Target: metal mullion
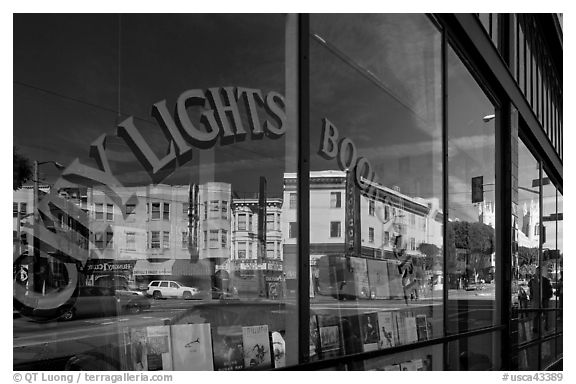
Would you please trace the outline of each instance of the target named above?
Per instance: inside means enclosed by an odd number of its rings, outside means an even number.
[[[525,16],[522,16],[523,38],[523,62],[524,66],[523,77],[523,81],[524,89],[523,87],[524,95],[524,96],[527,100],[528,92],[528,85],[527,80],[528,68],[528,64],[526,59],[528,55],[527,52],[527,32],[526,21]]]
[[[309,255],[310,245],[310,222],[309,218],[310,214],[309,187],[310,167],[309,94],[309,72],[310,61],[309,40],[310,22],[308,14],[299,14],[298,19],[298,161],[298,179],[297,183],[298,209],[298,292],[298,347],[300,364],[308,362],[309,356],[310,299],[309,295],[310,283],[310,259]]]
[[[535,47],[534,59],[535,63],[535,71],[536,99],[536,115],[537,119],[540,123],[542,125],[540,106],[541,101],[541,97],[540,92],[541,92],[540,77],[541,77],[540,70],[540,48],[539,43],[537,38],[535,37],[534,41]]]
[[[448,189],[448,175],[449,171],[448,164],[448,105],[447,107],[448,93],[447,59],[448,49],[447,32],[443,28],[442,35],[442,44],[441,48],[442,66],[441,82],[442,86],[442,150],[443,158],[442,165],[443,171],[442,175],[443,195],[443,228],[442,232],[443,236],[443,300],[443,337],[448,336],[448,286],[446,282],[447,272],[447,251],[448,247],[447,238],[447,226],[449,210]],[[448,366],[447,358],[448,354],[448,344],[446,341],[443,345],[443,370],[446,370]]]
[[[538,312],[538,324],[537,328],[538,332],[538,369],[541,369],[542,355],[542,332],[542,314],[545,314],[542,310],[542,281],[543,283],[542,274],[542,263],[543,259],[542,250],[543,237],[542,239],[543,227],[542,223],[543,211],[543,187],[542,183],[543,175],[543,165],[541,159],[537,159],[539,166],[539,213],[538,217],[539,223],[539,241],[538,252],[539,282],[538,288],[539,292]]]
[[[514,55],[515,69],[516,80],[519,85],[520,83],[520,46],[519,42],[520,38],[520,32],[519,19],[517,14],[511,14],[514,22],[514,39],[515,51]]]

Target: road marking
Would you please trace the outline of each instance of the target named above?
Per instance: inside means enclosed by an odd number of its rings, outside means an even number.
[[[100,325],[108,325],[116,323],[113,321],[112,322],[108,322],[100,323]]]
[[[131,319],[125,318],[121,319],[118,319],[118,321],[128,321]]]

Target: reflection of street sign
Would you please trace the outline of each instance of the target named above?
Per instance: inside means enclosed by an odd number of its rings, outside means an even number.
[[[546,185],[550,184],[550,180],[548,177],[544,177],[543,179],[542,177],[542,181],[540,184],[540,179],[533,179],[532,182],[532,188],[537,187],[540,185]]]
[[[472,180],[472,203],[479,203],[483,201],[484,200],[483,195],[483,176],[479,176],[477,177],[473,177]]]

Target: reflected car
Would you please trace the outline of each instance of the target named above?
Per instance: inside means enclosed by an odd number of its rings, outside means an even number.
[[[150,301],[143,292],[130,290],[121,290],[119,289],[115,291],[115,295],[118,300],[119,308],[121,312],[134,313],[139,313],[146,309],[150,309],[151,305]]]
[[[180,283],[175,281],[161,280],[156,280],[151,282],[148,286],[147,295],[151,296],[156,300],[169,297],[173,298],[192,299],[196,299],[200,298],[200,291],[198,288],[185,286]]]
[[[78,288],[78,296],[66,306],[62,314],[59,319],[65,321],[69,321],[81,317],[92,317],[113,316],[117,316],[120,300],[115,295],[114,290],[104,287],[86,286]]]

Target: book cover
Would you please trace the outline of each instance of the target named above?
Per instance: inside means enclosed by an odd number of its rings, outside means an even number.
[[[417,369],[417,367],[414,361],[407,361],[400,364],[401,370],[402,371],[416,371]]]
[[[275,331],[276,332],[272,332],[272,352],[273,356],[274,368],[285,367],[286,363],[285,356],[285,341],[281,334]]]
[[[403,345],[407,344],[407,337],[405,321],[405,316],[401,313],[394,313],[394,318],[395,316],[397,326],[398,334],[398,345]]]
[[[336,324],[332,326],[321,326],[319,329],[321,349],[323,354],[331,352],[338,352],[340,348],[340,339],[339,328]]]
[[[396,342],[398,333],[396,324],[392,312],[378,312],[378,321],[380,338],[379,339],[379,348],[381,349],[393,347],[398,343]]]
[[[210,324],[189,324],[173,325],[171,328],[171,338],[173,361],[173,369],[176,371],[209,371],[213,370],[213,356],[211,335]]]
[[[415,359],[413,361],[415,368],[416,371],[426,371],[424,363],[422,359]]]
[[[416,317],[412,316],[408,316],[404,318],[404,323],[406,335],[406,343],[414,343],[418,341],[418,334],[416,321]]]
[[[378,349],[379,338],[378,323],[378,313],[366,313],[361,315],[360,319],[361,331],[363,346],[363,350],[366,352],[376,350]]]
[[[214,369],[219,371],[242,370],[244,366],[243,341],[242,330],[241,326],[230,326],[228,327],[217,327],[215,332],[212,332]]]
[[[170,339],[170,326],[166,325],[160,326],[151,326],[147,327],[146,353],[147,371],[168,370],[173,370],[172,363],[172,357]]]
[[[417,315],[416,317],[416,321],[417,331],[418,341],[423,341],[428,340],[429,336],[428,329],[428,325],[426,317],[426,315]]]
[[[244,363],[245,367],[256,368],[271,368],[272,364],[271,359],[270,342],[267,324],[256,326],[242,327],[244,358]]]

